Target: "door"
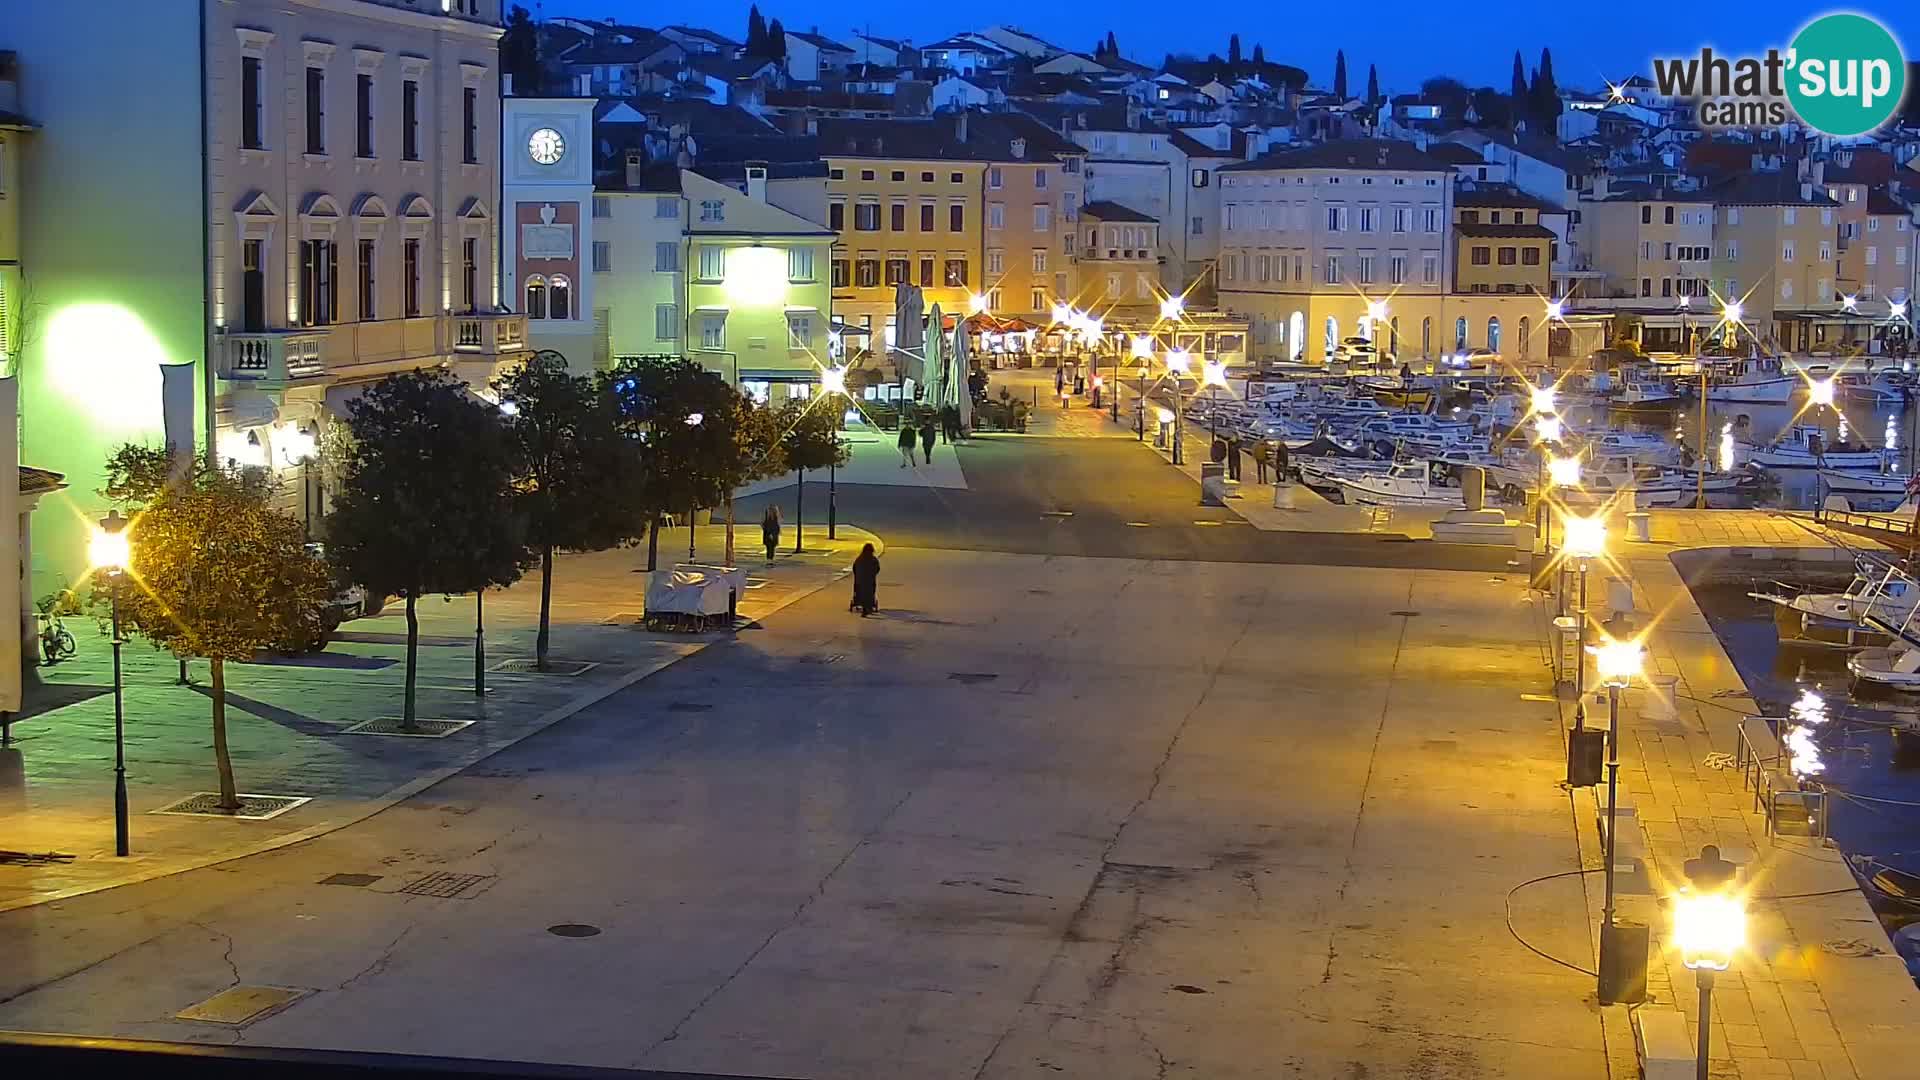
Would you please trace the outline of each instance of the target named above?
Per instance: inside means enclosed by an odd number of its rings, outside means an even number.
[[[250,239],[243,242],[242,319],[242,330],[249,332],[259,332],[265,330],[265,294],[264,273],[262,269],[264,240]]]

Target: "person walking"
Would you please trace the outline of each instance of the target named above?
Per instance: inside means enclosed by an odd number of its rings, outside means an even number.
[[[862,617],[871,616],[877,609],[877,580],[880,570],[880,563],[871,543],[867,543],[852,565],[852,598],[849,610],[858,610]]]
[[[1060,395],[1064,393],[1065,383],[1065,362],[1062,360],[1056,368],[1056,395]]]
[[[1257,482],[1263,485],[1268,483],[1268,467],[1271,451],[1268,441],[1263,439],[1257,442],[1253,449],[1253,455],[1256,465]]]
[[[932,414],[923,417],[920,433],[923,445],[923,455],[924,463],[930,465],[937,432]]]
[[[1227,466],[1228,478],[1236,482],[1241,479],[1241,471],[1242,441],[1237,433],[1228,436],[1228,449]]]
[[[897,439],[897,445],[902,457],[901,468],[905,468],[916,464],[914,453],[917,435],[910,418],[903,414],[900,420],[900,427]]]
[[[781,512],[777,504],[769,504],[763,517],[762,528],[764,545],[767,551],[767,563],[773,565],[782,530]]]

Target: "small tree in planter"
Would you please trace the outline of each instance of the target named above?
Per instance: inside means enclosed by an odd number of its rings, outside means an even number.
[[[333,589],[327,564],[307,551],[301,521],[272,508],[273,488],[264,469],[210,467],[197,458],[180,473],[177,459],[168,450],[126,445],[109,457],[104,495],[130,510],[128,582],[117,583],[121,625],[176,655],[205,657],[210,663],[213,748],[218,777],[220,810],[234,812],[241,808],[228,748],[224,662],[250,660],[261,650],[304,632],[304,623],[325,608]]]
[[[819,407],[819,400],[790,401],[782,408],[780,426],[784,433],[781,440],[786,466],[796,471],[795,554],[801,552],[804,524],[804,475],[807,470],[847,464],[851,456],[850,448],[840,437],[841,409],[837,406]]]

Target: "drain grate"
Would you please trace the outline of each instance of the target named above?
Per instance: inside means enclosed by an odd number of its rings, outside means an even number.
[[[311,797],[298,797],[243,793],[238,796],[242,806],[236,811],[226,811],[219,807],[220,795],[216,792],[198,792],[150,813],[164,815],[202,816],[251,820],[267,820],[288,812],[310,801]]]
[[[693,713],[710,711],[713,707],[710,703],[688,702],[672,702],[667,707],[667,711],[679,713]]]
[[[1388,613],[1391,616],[1414,617],[1420,616],[1422,612],[1411,610],[1395,610]]]
[[[311,991],[303,989],[268,986],[235,986],[174,1014],[177,1019],[239,1027],[261,1019],[283,1010]]]
[[[402,717],[381,717],[360,722],[343,729],[343,734],[353,734],[436,739],[446,737],[472,725],[476,721],[462,720],[416,718],[412,727],[406,727]]]
[[[364,888],[382,879],[382,875],[377,875],[353,873],[336,873],[319,880],[318,884]]]
[[[463,894],[492,879],[494,875],[453,873],[441,871],[430,873],[398,890],[401,893],[442,898],[462,898]]]
[[[501,662],[487,669],[493,673],[557,676],[577,676],[600,665],[596,662],[549,660],[545,671],[538,668],[536,660],[531,658],[520,658]]]
[[[831,654],[816,654],[802,657],[797,661],[802,664],[817,665],[828,665],[836,663],[847,658],[845,653],[833,653]]]
[[[596,936],[602,932],[598,927],[588,924],[562,923],[547,928],[547,932],[553,935],[568,938],[583,938]]]
[[[991,682],[998,678],[997,673],[957,672],[953,672],[948,675],[949,680],[969,685]]]

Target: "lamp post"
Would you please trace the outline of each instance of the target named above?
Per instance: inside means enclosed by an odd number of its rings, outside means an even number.
[[[1181,400],[1181,379],[1190,368],[1190,357],[1186,350],[1176,347],[1167,354],[1166,361],[1169,371],[1173,376],[1174,413],[1172,443],[1172,462],[1177,466],[1182,464],[1183,431],[1184,423]]]
[[[1606,524],[1603,517],[1597,515],[1590,517],[1567,517],[1563,525],[1563,555],[1577,560],[1579,574],[1578,645],[1575,687],[1577,704],[1575,729],[1583,727],[1585,658],[1588,615],[1587,592],[1587,573],[1590,560],[1605,556]]]
[[[1136,430],[1138,440],[1144,442],[1144,432],[1147,409],[1147,379],[1148,367],[1153,353],[1154,341],[1152,337],[1145,335],[1134,335],[1131,339],[1130,351],[1132,359],[1140,365],[1139,397]],[[1116,365],[1116,409],[1118,389],[1118,369]]]
[[[1716,973],[1729,969],[1734,954],[1744,943],[1746,913],[1738,896],[1728,887],[1733,874],[1733,865],[1720,859],[1717,846],[1707,845],[1699,858],[1685,861],[1690,885],[1673,899],[1674,938],[1680,947],[1683,965],[1694,972],[1699,995],[1696,1080],[1708,1080],[1711,1036],[1711,996]]]
[[[689,551],[688,558],[690,563],[695,560],[695,547],[697,507],[690,498],[689,509]],[[689,414],[685,419],[685,423],[689,428],[698,427],[703,423],[704,417],[703,413],[695,412]]]
[[[1578,456],[1558,457],[1550,451],[1544,451],[1544,465],[1547,475],[1547,494],[1560,487],[1578,487],[1581,482],[1581,466]],[[1566,591],[1565,587],[1566,567],[1563,559],[1558,574],[1559,581],[1557,615],[1565,616]],[[1546,512],[1545,498],[1543,494],[1541,515],[1544,527],[1544,550],[1550,552],[1552,548],[1551,535],[1552,515]],[[1558,420],[1553,422],[1557,433]]]
[[[1617,777],[1619,765],[1619,704],[1621,691],[1643,672],[1644,652],[1637,642],[1608,640],[1592,648],[1597,674],[1608,690],[1609,724],[1607,739],[1607,793],[1603,922],[1602,926],[1600,972],[1606,973],[1612,970],[1611,960],[1618,947],[1614,937],[1617,812]],[[1611,981],[1603,973],[1600,977],[1599,1000],[1604,1004],[1612,1003]]]
[[[835,539],[837,535],[837,455],[841,414],[836,412],[834,434],[836,443],[834,455],[830,455],[829,470],[829,539]],[[821,385],[822,394],[830,399],[832,408],[840,408],[838,397],[845,394],[846,368],[841,365],[822,370]]]
[[[1203,365],[1202,379],[1209,391],[1209,418],[1210,438],[1217,438],[1217,390],[1226,384],[1224,363],[1216,359],[1205,361]]]
[[[118,609],[120,583],[131,556],[128,522],[117,510],[110,510],[91,537],[90,556],[94,566],[107,572],[109,580],[113,666],[115,773],[114,800],[116,855],[123,857],[130,854],[128,803],[124,749],[124,702],[122,668],[122,639]]]

